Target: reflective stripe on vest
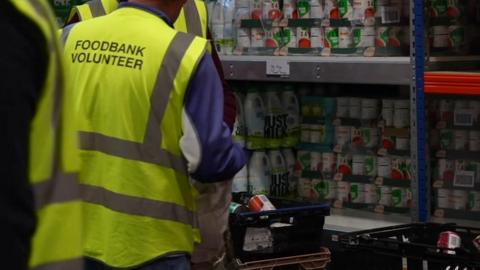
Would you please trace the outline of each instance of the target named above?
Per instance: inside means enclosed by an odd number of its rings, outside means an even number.
[[[81,269],[83,270],[83,263],[84,259],[82,258],[78,258],[76,259],[66,260],[58,262],[50,263],[39,266],[32,269],[33,270],[68,270]]]
[[[187,0],[183,7],[184,11],[187,29],[187,32],[190,33],[195,34],[193,35],[204,37],[203,33],[201,20],[200,18],[199,11],[196,4],[194,0]]]
[[[97,17],[106,15],[106,11],[101,0],[92,0],[88,2],[87,3],[90,8],[91,13],[93,17]]]

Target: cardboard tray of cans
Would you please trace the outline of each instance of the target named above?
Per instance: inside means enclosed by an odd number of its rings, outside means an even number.
[[[290,267],[297,266],[296,270],[297,269],[308,270],[318,270],[325,269],[327,265],[331,260],[331,255],[330,251],[326,248],[322,246],[320,252],[308,254],[293,256],[283,257],[265,260],[255,261],[243,263],[239,260],[237,260],[238,269],[243,270],[266,270],[281,269],[281,267]]]
[[[326,204],[307,202],[297,202],[281,199],[269,198],[277,210],[257,212],[245,212],[234,214],[230,214],[229,224],[233,246],[234,257],[243,261],[243,262],[276,258],[286,256],[291,256],[317,252],[321,250],[321,245],[325,216],[330,215],[330,206]]]
[[[345,248],[357,254],[363,254],[366,256],[374,254],[381,256],[391,257],[393,261],[401,262],[401,258],[418,262],[417,267],[421,270],[422,261],[427,261],[430,265],[435,265],[441,269],[453,265],[469,269],[480,269],[480,251],[474,243],[475,237],[477,242],[479,242],[480,228],[465,227],[454,224],[420,223],[412,223],[403,225],[386,227],[375,229],[348,233],[340,236],[340,241]],[[440,233],[448,231],[458,235],[460,239],[460,246],[454,249],[442,248],[437,246]],[[427,269],[437,269],[434,267]],[[415,266],[410,269],[416,269]],[[356,262],[352,262],[354,266]]]

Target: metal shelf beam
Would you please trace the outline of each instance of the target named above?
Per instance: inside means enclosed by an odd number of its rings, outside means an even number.
[[[290,56],[286,57],[264,56],[221,56],[226,80],[268,81],[297,82],[330,83],[369,84],[404,85],[410,85],[411,76],[410,61],[409,57],[350,57]],[[269,61],[279,60],[279,59],[287,62],[290,67],[290,75],[285,77],[266,75],[266,66]]]

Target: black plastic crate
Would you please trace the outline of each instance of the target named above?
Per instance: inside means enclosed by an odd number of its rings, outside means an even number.
[[[310,253],[316,252],[321,250],[323,229],[325,219],[330,213],[330,206],[326,204],[319,204],[307,202],[297,202],[273,198],[269,198],[277,209],[273,211],[255,212],[247,212],[230,215],[230,230],[233,246],[234,256],[244,262]],[[272,240],[271,247],[267,248],[260,248],[256,250],[244,250],[245,239],[246,233],[249,228],[259,228],[268,231],[271,235]],[[277,227],[278,223],[289,225]]]
[[[352,268],[357,266],[357,269],[402,269],[402,258],[406,258],[408,265],[408,269],[423,269],[424,260],[426,261],[429,269],[439,269],[444,270],[448,266],[457,266],[470,269],[480,269],[480,254],[474,245],[472,241],[476,236],[480,235],[480,228],[465,227],[452,224],[422,223],[413,223],[404,225],[387,227],[344,234],[340,238],[345,250],[342,255],[349,258],[348,263]],[[447,254],[436,247],[439,234],[445,231],[452,231],[457,233],[461,237],[462,243],[461,247],[454,250],[456,254]]]

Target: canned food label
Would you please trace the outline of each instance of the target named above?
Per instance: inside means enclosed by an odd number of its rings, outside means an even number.
[[[282,13],[280,9],[280,4],[278,0],[263,0],[263,18],[273,20],[278,20],[282,18]]]
[[[364,175],[365,173],[365,156],[361,155],[355,155],[353,156],[352,165],[352,174],[355,175]]]
[[[392,188],[392,206],[395,207],[406,207],[406,194],[405,189],[401,188]]]
[[[362,128],[361,131],[361,144],[362,144],[366,147],[373,147],[377,146],[378,134],[378,133],[377,129],[373,128]]]
[[[314,187],[317,191],[322,199],[333,199],[335,196],[335,182],[331,180],[324,180],[322,181],[321,181]]]
[[[348,175],[352,174],[352,160],[350,155],[346,154],[338,154],[337,157],[337,172],[342,174],[344,175]]]
[[[449,48],[458,48],[464,45],[465,37],[465,31],[464,27],[454,25],[456,26],[450,26],[449,29],[449,34],[448,38],[449,42]]]
[[[296,13],[295,8],[295,2],[297,1],[291,0],[284,0],[283,3],[283,14],[285,19],[293,19],[298,15],[294,14]]]
[[[339,48],[351,48],[353,45],[353,39],[352,32],[350,27],[340,27],[339,30]]]
[[[353,3],[353,19],[363,21],[365,25],[373,25],[375,21],[374,22],[375,13],[374,4],[372,0],[354,0]]]
[[[392,166],[391,159],[388,157],[378,157],[377,169],[378,171],[378,176],[383,177],[390,178],[391,176]]]
[[[297,35],[298,48],[311,48],[311,43],[309,30],[308,28],[298,27],[297,30]]]
[[[356,203],[360,203],[364,202],[364,197],[365,195],[364,188],[363,184],[357,183],[351,183],[350,186],[350,198],[351,202]]]
[[[394,157],[393,159],[392,157],[392,174],[391,178],[394,179],[404,179],[404,175],[403,171],[404,161],[403,159],[398,157]]]
[[[454,140],[454,131],[452,130],[441,130],[440,133],[440,143],[441,149],[447,150],[452,148]]]
[[[258,20],[262,19],[263,12],[262,11],[263,6],[262,5],[262,0],[250,0],[250,15],[251,19],[256,20]]]
[[[306,151],[299,151],[298,153],[296,170],[302,171],[305,170],[307,171],[310,170],[311,159],[311,155],[310,152]]]
[[[266,39],[265,43],[266,47],[273,48],[277,48],[282,46],[283,40],[282,34],[280,28],[275,27],[267,31],[266,32]]]
[[[312,48],[322,48],[324,44],[323,35],[323,31],[321,28],[317,27],[313,27],[310,29],[311,43]]]
[[[394,27],[388,27],[382,26],[377,28],[376,43],[376,47],[382,48],[386,47],[390,47],[397,48],[401,46],[401,29],[402,28],[393,26]]]
[[[308,0],[298,0],[296,4],[298,18],[309,18],[310,16],[310,12],[311,8],[310,3]]]
[[[352,19],[353,14],[352,9],[352,5],[350,1],[348,0],[338,0],[338,9],[340,18],[345,19]]]
[[[474,187],[475,183],[475,172],[473,171],[464,171],[456,170],[454,178],[454,186],[463,187]]]
[[[446,15],[447,15],[448,1],[449,0],[433,0],[431,6],[431,12],[430,16],[433,18],[442,17]]]
[[[325,27],[325,48],[338,48],[339,46],[339,32],[338,28],[327,27],[326,29]]]
[[[377,160],[376,156],[370,155],[365,157],[365,174],[368,176],[375,176],[377,173]]]
[[[295,30],[294,32],[292,28],[284,28],[282,31],[282,44],[283,46],[287,45],[289,48],[296,47],[297,45],[296,39],[296,35]]]

